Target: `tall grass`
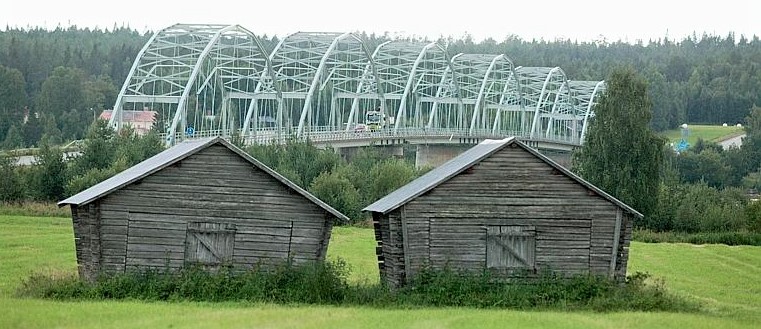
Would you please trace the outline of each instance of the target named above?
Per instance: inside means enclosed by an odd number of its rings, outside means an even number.
[[[317,304],[395,308],[437,307],[446,306],[485,308],[588,310],[601,311],[694,311],[699,309],[699,304],[668,293],[661,282],[649,280],[647,275],[639,274],[629,277],[624,284],[596,276],[582,276],[563,278],[549,274],[537,279],[514,279],[508,282],[497,280],[487,272],[479,273],[459,273],[451,270],[425,271],[403,288],[392,289],[380,284],[349,284],[346,279],[347,274],[346,265],[342,260],[323,263],[315,263],[298,266],[286,264],[273,268],[259,268],[241,272],[231,268],[212,273],[197,268],[190,268],[176,272],[150,270],[103,277],[93,283],[84,282],[73,276],[57,276],[37,274],[25,280],[17,292],[19,296],[62,300],[101,299],[131,299],[155,301],[233,301],[266,302],[285,304]]]
[[[737,245],[742,245],[761,246],[761,233],[745,231],[717,232],[709,232],[691,233],[667,231],[668,232],[657,232],[645,229],[637,229],[633,231],[633,240],[642,242],[653,243],[685,243],[702,245],[703,244],[723,244],[732,246]]]
[[[68,206],[63,207],[59,207],[53,202],[24,201],[22,202],[0,202],[0,215],[21,216],[44,217],[70,217],[71,213]]]

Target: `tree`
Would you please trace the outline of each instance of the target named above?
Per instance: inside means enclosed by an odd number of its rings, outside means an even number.
[[[338,173],[323,172],[313,181],[309,189],[316,197],[325,202],[340,212],[352,219],[357,219],[361,216],[359,202],[360,195],[349,179],[342,176]]]
[[[10,128],[15,125],[22,125],[23,115],[23,111],[27,96],[25,89],[25,82],[22,74],[19,70],[8,68],[0,65],[0,136],[6,136]]]
[[[657,136],[649,127],[652,113],[650,100],[647,93],[647,83],[631,68],[615,70],[607,81],[608,85],[607,91],[600,98],[594,109],[595,117],[590,123],[583,148],[574,155],[574,167],[582,177],[648,216],[652,214],[658,201],[659,183],[659,173],[663,156],[664,140]]]
[[[5,139],[3,143],[3,148],[7,149],[11,149],[22,148],[24,145],[24,140],[19,128],[15,125],[12,125],[8,131],[6,135]]]
[[[85,107],[84,88],[85,77],[84,72],[80,69],[65,67],[57,67],[42,85],[37,103],[37,110],[46,113],[51,113],[58,116],[72,109],[80,109]]]
[[[42,139],[46,139],[49,144],[56,145],[60,144],[62,141],[62,136],[61,132],[58,128],[54,114],[50,113],[46,114],[43,114],[41,118],[42,128]]]
[[[114,138],[114,131],[105,120],[98,119],[90,127],[85,141],[80,156],[75,159],[75,175],[83,174],[87,172],[91,169],[98,169],[105,170],[114,162],[116,151],[115,146],[113,142]]]
[[[52,200],[50,201],[60,200],[64,197],[65,188],[67,180],[66,164],[64,161],[64,156],[62,150],[47,143],[41,143],[39,153],[36,157],[36,161],[33,168],[32,179],[31,185],[32,185],[35,198],[39,200]]]
[[[748,174],[749,172],[759,170],[761,166],[761,107],[753,105],[750,111],[749,116],[745,118],[746,125],[745,123],[744,129],[747,137],[743,138],[741,151],[744,155],[745,163],[745,170],[741,175],[743,176]]]
[[[20,179],[13,162],[13,158],[4,155],[0,155],[0,202],[4,202],[17,201],[22,199],[24,195],[24,190]]]
[[[371,184],[368,192],[371,200],[378,200],[391,192],[408,183],[417,177],[414,168],[402,160],[394,159],[388,159],[373,167],[369,174]]]

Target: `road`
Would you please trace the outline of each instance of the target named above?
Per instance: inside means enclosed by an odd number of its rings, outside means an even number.
[[[723,149],[728,149],[733,145],[740,147],[742,144],[742,138],[746,137],[746,133],[741,135],[737,136],[718,142],[718,144],[722,146]]]
[[[35,156],[31,155],[27,155],[29,156],[21,156],[16,158],[16,165],[21,166],[28,166],[33,164],[35,160]],[[82,153],[78,152],[65,152],[64,155],[66,159],[78,156]]]

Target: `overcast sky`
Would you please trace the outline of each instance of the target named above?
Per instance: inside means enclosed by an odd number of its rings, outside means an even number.
[[[634,0],[625,1],[579,0],[557,1],[442,0],[436,1],[397,0],[362,1],[328,0],[297,1],[289,0],[240,1],[152,0],[111,1],[74,0],[2,0],[0,7],[0,27],[42,27],[50,29],[60,26],[98,27],[111,29],[114,25],[131,27],[143,31],[154,31],[176,23],[196,23],[239,24],[257,34],[277,35],[281,37],[297,31],[328,32],[362,31],[404,36],[422,36],[435,39],[441,36],[459,38],[469,33],[477,42],[489,37],[499,41],[512,34],[528,40],[535,39],[555,40],[559,38],[583,41],[605,39],[609,41],[621,40],[631,42],[667,37],[678,40],[694,33],[701,35],[705,33],[724,36],[731,32],[749,37],[761,34],[761,0],[734,0],[712,1],[713,5],[707,5],[708,1]]]

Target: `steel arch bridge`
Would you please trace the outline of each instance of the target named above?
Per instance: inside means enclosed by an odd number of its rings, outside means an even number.
[[[293,138],[309,139],[315,142],[339,144],[343,141],[361,141],[369,144],[383,139],[445,137],[452,141],[517,136],[526,140],[542,141],[570,147],[582,145],[594,104],[605,88],[604,81],[571,81],[560,67],[517,67],[505,54],[449,54],[445,46],[435,42],[388,41],[371,50],[360,36],[352,33],[299,32],[287,36],[270,50],[262,40],[250,31],[238,25],[209,25],[177,24],[156,32],[139,52],[117,98],[109,124],[118,130],[131,122],[125,119],[130,111],[156,111],[156,126],[170,145],[180,140],[211,136],[231,136],[236,133],[250,143],[275,142]],[[372,117],[375,121],[370,130],[367,125]]]

